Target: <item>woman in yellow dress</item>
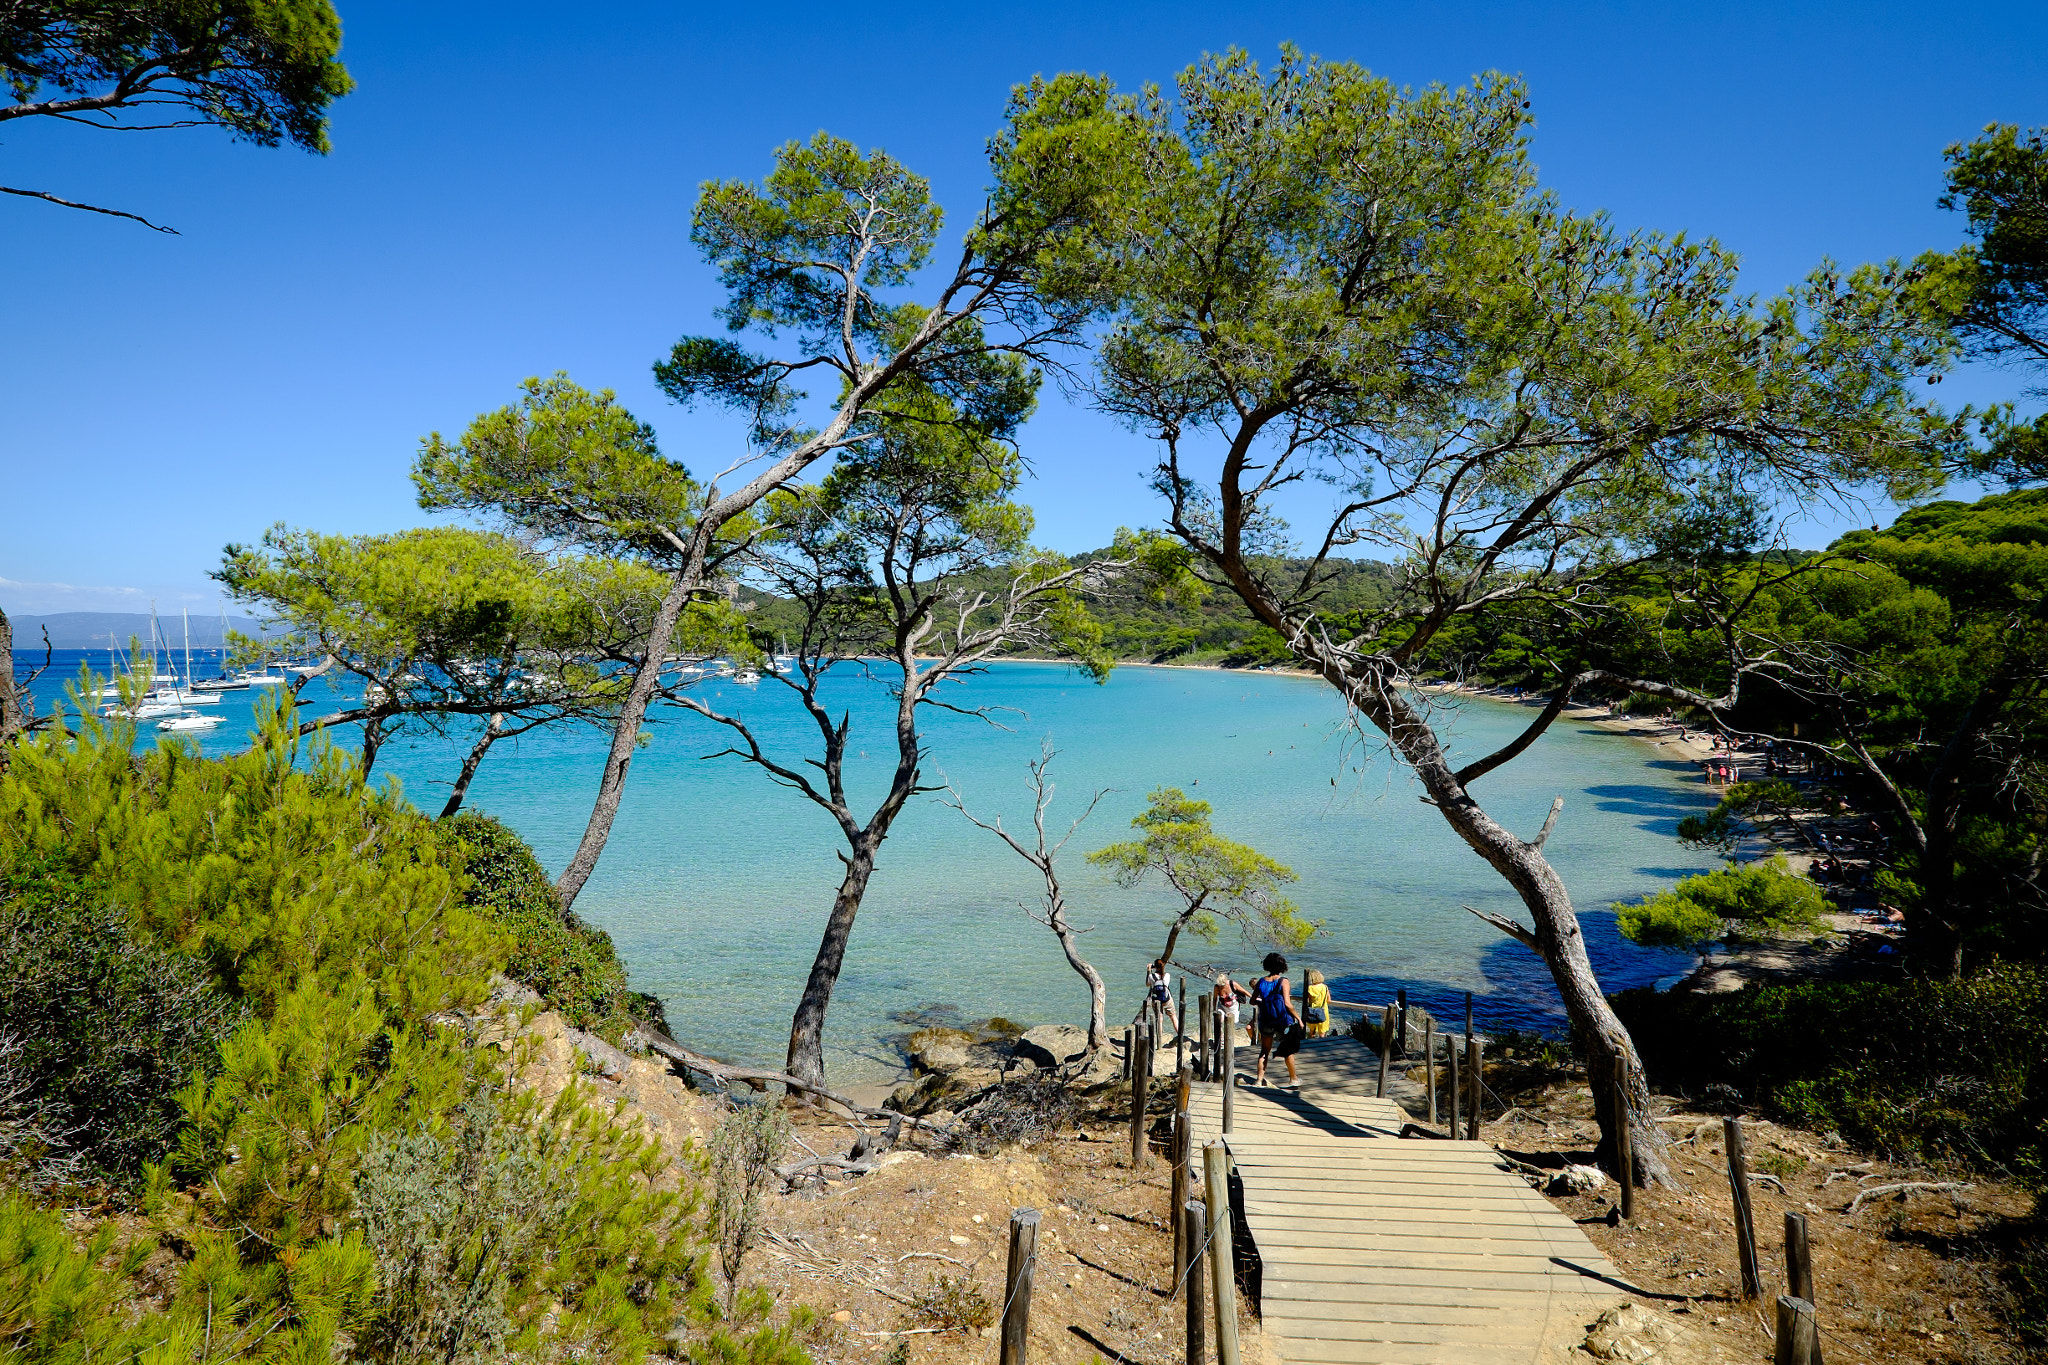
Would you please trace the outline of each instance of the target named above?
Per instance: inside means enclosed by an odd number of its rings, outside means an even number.
[[[1307,984],[1305,1005],[1306,1033],[1308,1037],[1324,1037],[1329,1035],[1331,1029],[1330,1014],[1330,994],[1321,972],[1312,969],[1307,972]]]

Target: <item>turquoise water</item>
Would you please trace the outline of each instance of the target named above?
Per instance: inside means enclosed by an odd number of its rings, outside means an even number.
[[[1053,819],[1062,830],[1097,788],[1113,788],[1067,848],[1063,879],[1085,952],[1109,980],[1112,1020],[1135,1010],[1144,965],[1162,942],[1171,899],[1157,887],[1120,891],[1082,856],[1122,836],[1152,787],[1175,784],[1214,804],[1216,827],[1295,868],[1295,900],[1326,929],[1294,963],[1321,967],[1342,998],[1386,999],[1398,987],[1443,1014],[1474,992],[1482,1026],[1561,1027],[1555,992],[1540,961],[1463,911],[1464,904],[1521,915],[1509,888],[1420,801],[1415,783],[1348,730],[1336,696],[1320,681],[1268,674],[1126,666],[1101,687],[1059,665],[1015,663],[948,689],[954,704],[1003,706],[1001,729],[961,715],[927,713],[927,781],[952,781],[978,816],[1029,823],[1025,767],[1048,735],[1059,750]],[[690,715],[669,715],[635,763],[619,823],[577,910],[611,933],[637,987],[663,997],[676,1036],[703,1050],[753,1062],[780,1062],[790,1017],[840,875],[836,831],[823,812],[737,759],[703,757],[723,746],[722,731]],[[899,1015],[935,1007],[971,1018],[1085,1022],[1086,994],[1049,932],[1024,914],[1039,890],[1030,866],[932,796],[914,799],[886,844],[828,1017],[829,1068],[841,1084],[877,1080],[895,1071]],[[1567,806],[1547,849],[1578,904],[1595,964],[1607,989],[1652,983],[1687,968],[1685,954],[1639,948],[1618,938],[1608,906],[1706,866],[1670,838],[1677,819],[1711,804],[1689,765],[1661,763],[1645,744],[1563,721],[1525,755],[1478,782],[1474,791],[1509,828],[1533,835],[1557,794]],[[470,802],[524,834],[553,872],[567,860],[585,823],[607,736],[588,728],[498,745],[476,779]],[[881,682],[845,666],[829,683],[831,705],[853,715],[852,794],[872,807],[891,769],[890,704]],[[816,748],[816,730],[777,683],[705,685],[712,704],[744,714],[772,751],[798,760]],[[457,739],[393,740],[378,761],[423,808],[438,809],[463,744]],[[1527,724],[1526,709],[1469,699],[1442,707],[1440,724],[1458,753],[1484,753]],[[1214,946],[1183,943],[1182,960],[1249,971],[1266,948],[1228,938]],[[206,752],[226,752],[247,742],[247,694],[224,703],[228,723],[200,740]],[[307,695],[333,700],[318,681]]]

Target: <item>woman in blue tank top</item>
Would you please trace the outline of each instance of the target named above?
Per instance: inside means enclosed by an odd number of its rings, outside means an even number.
[[[1253,993],[1259,1012],[1260,1048],[1255,1085],[1265,1085],[1268,1056],[1277,1055],[1286,1063],[1290,1087],[1299,1088],[1295,1056],[1305,1032],[1299,1013],[1292,999],[1287,960],[1280,953],[1267,954],[1262,964],[1266,974],[1253,984]]]

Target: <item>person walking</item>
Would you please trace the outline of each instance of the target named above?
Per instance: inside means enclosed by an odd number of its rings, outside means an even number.
[[[1307,973],[1303,1020],[1306,1026],[1306,1037],[1319,1038],[1329,1036],[1331,1030],[1330,1007],[1330,994],[1323,975],[1319,970],[1310,969]]]
[[[1299,1089],[1295,1057],[1305,1032],[1300,1015],[1291,997],[1291,983],[1287,976],[1288,964],[1284,956],[1275,952],[1267,955],[1261,963],[1266,973],[1254,983],[1252,994],[1257,1003],[1260,1045],[1255,1084],[1265,1086],[1269,1058],[1278,1055],[1286,1064],[1290,1087]]]
[[[1170,973],[1164,959],[1155,959],[1148,968],[1146,986],[1147,999],[1159,1006],[1159,1017],[1178,1031],[1180,1026],[1174,1014]]]
[[[1220,973],[1214,978],[1213,987],[1215,1026],[1219,1040],[1226,1035],[1226,1029],[1234,1039],[1236,1029],[1243,1023],[1244,1005],[1252,999],[1252,993],[1243,986],[1232,981],[1226,973]]]

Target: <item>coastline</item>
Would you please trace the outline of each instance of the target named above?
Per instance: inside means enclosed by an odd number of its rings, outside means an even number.
[[[1659,983],[1658,989],[1708,993],[1731,991],[1753,984],[1883,977],[1898,963],[1899,930],[1843,909],[1827,913],[1828,933],[1819,938],[1730,941],[1695,954],[1692,966],[1680,976]],[[1737,782],[1764,778],[1764,756],[1748,750],[1721,751],[1714,738],[1668,720],[1622,715],[1604,703],[1566,707],[1558,719],[1640,743],[1657,759],[1694,765],[1709,786],[1709,760],[1728,766]],[[1416,690],[1537,711],[1549,698],[1458,682],[1417,683]],[[1806,841],[1834,836],[1837,853],[1853,839],[1852,828],[1867,819],[1867,812],[1848,810],[1834,816],[1805,811],[1791,818]],[[1785,831],[1775,830],[1750,840],[1743,851],[1752,856],[1782,855],[1794,874],[1807,874],[1819,855]],[[1209,663],[1133,661],[1119,661],[1115,667],[1240,673],[1321,682],[1320,675],[1304,669],[1277,666],[1239,667]],[[989,662],[1056,663],[1060,660],[1010,656]],[[1851,856],[1842,860],[1853,867],[1868,861]]]
[[[1815,939],[1767,939],[1731,941],[1696,956],[1694,967],[1668,989],[1700,993],[1735,991],[1751,984],[1781,984],[1796,981],[1867,979],[1884,976],[1897,965],[1901,931],[1888,924],[1874,923],[1849,909],[1827,912],[1828,933]],[[1735,782],[1762,779],[1762,756],[1747,750],[1720,751],[1711,739],[1668,721],[1620,715],[1603,703],[1565,708],[1558,717],[1638,741],[1665,757],[1700,765],[1704,782],[1709,759],[1717,759],[1732,768]],[[1749,841],[1754,856],[1782,855],[1793,874],[1808,875],[1818,855],[1776,831]],[[1846,843],[1844,831],[1829,826],[1855,826],[1869,819],[1866,812],[1846,808],[1834,817],[1805,811],[1791,817],[1792,822],[1825,840],[1830,834]],[[1546,703],[1547,698],[1503,695],[1500,691],[1458,683],[1429,684],[1426,689],[1534,709]],[[1842,861],[1851,867],[1869,860],[1846,855]]]

